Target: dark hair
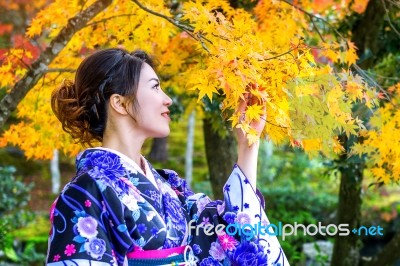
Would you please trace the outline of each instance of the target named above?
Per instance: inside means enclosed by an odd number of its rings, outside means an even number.
[[[133,107],[135,114],[138,110],[138,105],[136,97],[141,69],[144,62],[153,67],[153,61],[145,52],[138,50],[131,53],[123,49],[113,48],[98,51],[86,58],[80,65],[77,70],[74,82],[68,80],[64,80],[60,87],[54,90],[51,97],[51,105],[53,111],[62,124],[63,130],[70,134],[78,143],[90,146],[96,141],[102,141],[107,118],[107,104],[111,95],[116,94],[124,96],[128,96],[128,101]]]

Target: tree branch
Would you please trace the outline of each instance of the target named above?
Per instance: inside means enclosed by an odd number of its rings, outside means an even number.
[[[55,72],[59,73],[66,72],[72,73],[76,72],[76,69],[64,68],[49,68],[44,72],[46,73],[50,73]]]
[[[308,16],[313,24],[313,25],[317,32],[323,42],[325,42],[313,19],[314,18],[322,21],[332,29],[337,35],[341,39],[345,41],[346,45],[347,45],[347,39],[342,35],[341,35],[339,31],[326,20],[320,17],[314,15],[308,12],[302,8],[296,5],[292,2],[288,0],[280,0],[288,4],[302,12]],[[368,79],[369,83],[376,87],[383,93],[387,96],[387,94],[383,88],[367,74],[355,63],[352,66],[356,72],[363,76],[367,81]],[[381,0],[384,6],[386,11],[388,12],[384,3],[385,0]],[[392,27],[393,30],[397,33],[398,33],[394,27]],[[389,24],[391,24],[390,17],[389,19]],[[389,17],[388,13],[385,14]]]
[[[400,232],[397,232],[390,241],[378,255],[371,260],[362,265],[367,266],[371,266],[375,265],[386,266],[394,265],[394,264],[400,257],[400,255],[398,251],[400,250]]]
[[[328,22],[328,21],[321,17],[315,16],[315,15],[308,12],[302,8],[296,5],[292,2],[288,0],[280,0],[282,1],[297,9],[307,15],[311,20],[315,27],[314,21],[313,23],[313,18],[317,19],[322,21],[327,25],[341,38],[345,40],[346,38],[343,37],[337,29]],[[320,33],[317,28],[317,32],[320,36]],[[324,41],[323,38],[322,40]]]
[[[322,35],[318,28],[318,27],[315,23],[312,16],[311,18],[310,16],[310,19],[317,33],[322,41],[325,42],[325,40]]]
[[[387,0],[389,3],[397,7],[398,8],[400,8],[400,2],[399,2],[396,0]]]
[[[381,88],[383,87],[377,83],[373,78],[369,76],[369,73],[361,68],[356,64],[353,64],[352,66],[355,71],[367,81],[370,86],[376,87],[379,91],[380,92],[385,95],[385,97],[389,100],[390,98],[388,93],[385,89]]]
[[[67,44],[76,32],[83,28],[89,21],[111,4],[112,0],[98,0],[86,9],[78,14],[73,18],[69,19],[68,23],[52,41],[48,47],[42,52],[40,56],[30,67],[28,71],[14,86],[9,93],[2,98],[0,102],[0,128],[2,128],[10,115],[16,108],[18,104],[35,85],[48,70],[47,67]]]
[[[279,54],[278,55],[267,58],[264,60],[270,60],[278,58],[287,54],[289,54],[293,51],[299,48],[298,46],[294,48],[292,48],[289,50],[283,53]]]
[[[209,42],[211,42],[206,38],[201,33],[193,34],[194,30],[190,25],[181,24],[180,21],[156,12],[148,8],[143,5],[137,0],[132,0],[132,1],[145,11],[151,14],[162,18],[166,20],[172,24],[186,32],[194,39],[200,42],[203,48],[209,53],[209,49],[205,46],[203,39]]]
[[[386,6],[385,1],[386,0],[381,0],[383,7],[384,7],[387,19],[388,22],[393,31],[399,36],[400,36],[400,33],[395,27],[392,23],[389,13],[389,11]]]
[[[117,15],[113,16],[98,20],[94,21],[91,23],[86,24],[84,27],[87,27],[95,25],[99,23],[105,22],[112,19],[122,17],[130,17],[134,15],[135,14],[120,14],[122,15]]]
[[[289,127],[281,126],[273,123],[261,117],[259,117],[267,123],[273,126],[283,129],[289,129]],[[298,130],[300,129],[295,129],[291,128],[291,130]]]
[[[189,34],[190,34],[190,36],[197,40],[197,38],[192,34],[194,31],[194,29],[189,25],[185,25],[180,23],[180,21],[167,16],[156,12],[146,7],[136,0],[131,0],[136,4],[142,9],[147,12],[151,14],[162,18],[166,20],[172,24],[183,30]]]

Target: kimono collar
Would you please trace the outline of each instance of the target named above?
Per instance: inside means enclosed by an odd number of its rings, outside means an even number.
[[[156,184],[155,178],[150,168],[147,160],[141,155],[141,160],[145,161],[145,174],[139,165],[129,157],[122,153],[112,149],[101,147],[87,149],[78,155],[76,161],[77,173],[78,175],[83,173],[94,167],[98,167],[103,169],[107,169],[114,168],[113,166],[121,165],[125,168],[131,172],[135,173],[139,173],[146,177],[150,181],[152,182],[155,187],[157,187],[157,182]]]

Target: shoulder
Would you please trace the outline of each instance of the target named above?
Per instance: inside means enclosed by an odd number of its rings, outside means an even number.
[[[191,196],[194,194],[190,188],[189,187],[185,179],[181,178],[174,170],[166,169],[156,169],[156,171],[173,189],[181,193],[186,197]]]
[[[97,189],[96,181],[93,178],[87,171],[83,173],[78,174],[74,177],[73,177],[71,181],[66,184],[61,193],[62,194],[68,193],[72,190],[91,189]]]
[[[74,177],[70,182],[66,184],[60,195],[63,197],[63,195],[68,196],[72,198],[82,198],[82,200],[86,198],[95,198],[99,200],[102,200],[108,197],[112,197],[115,192],[113,181],[109,176],[96,169],[90,169],[90,170],[79,174]]]
[[[73,201],[77,204],[87,205],[86,201],[91,199],[102,200],[103,196],[99,186],[93,178],[87,172],[76,176],[68,183],[65,186],[56,200],[57,205],[68,203],[71,201]]]

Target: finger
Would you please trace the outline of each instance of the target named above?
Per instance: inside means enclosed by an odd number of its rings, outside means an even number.
[[[237,109],[237,113],[242,113],[246,111],[247,107],[248,104],[247,103],[248,94],[250,93],[244,93],[241,98],[240,98],[238,107]]]
[[[262,108],[263,112],[263,115],[261,116],[261,120],[262,118],[265,122],[267,117],[266,109],[266,105],[263,101],[262,105],[263,103],[263,110]]]

